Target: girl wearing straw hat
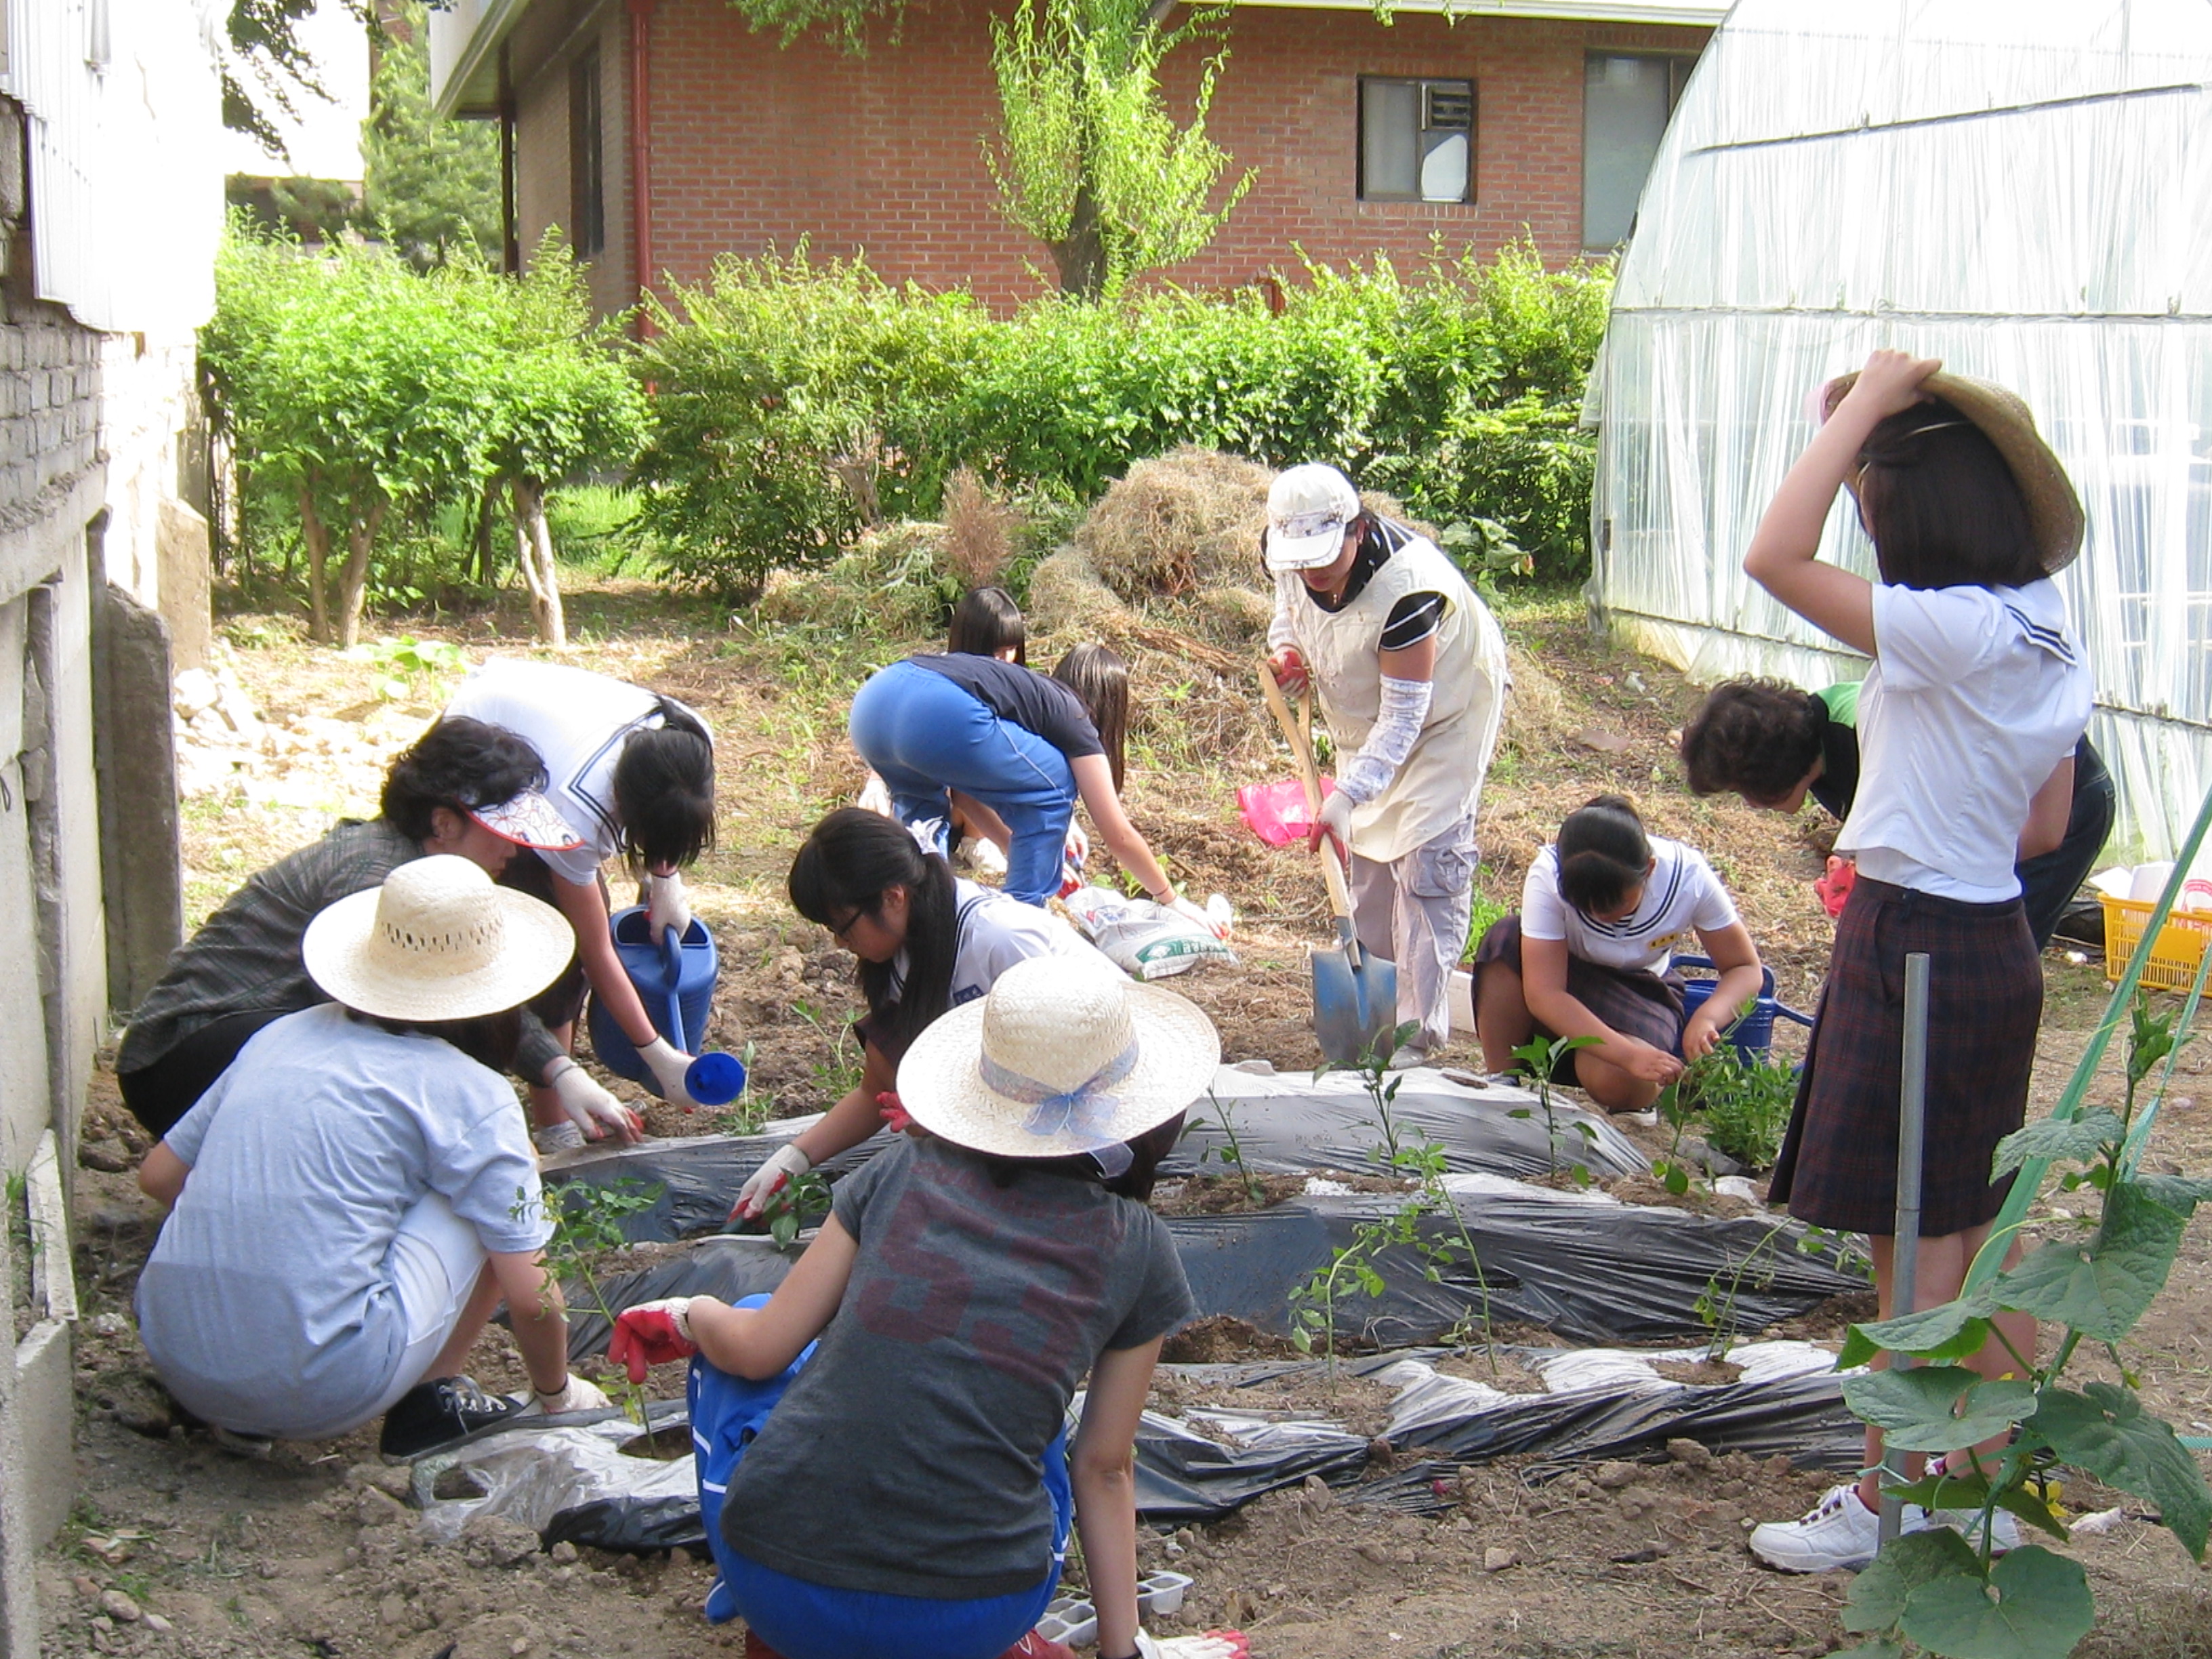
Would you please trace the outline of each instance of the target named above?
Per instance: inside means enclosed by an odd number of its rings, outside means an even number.
[[[265,1452],[268,1437],[326,1439],[383,1415],[382,1451],[408,1457],[517,1413],[601,1407],[605,1396],[568,1371],[561,1292],[538,1254],[550,1234],[524,1115],[500,1071],[514,1056],[523,1004],[557,973],[574,941],[561,915],[535,899],[500,888],[470,859],[440,854],[400,866],[378,887],[340,899],[313,919],[301,945],[308,974],[335,1000],[270,1024],[143,1162],[141,1188],[172,1208],[138,1284],[135,1305],[145,1347],[170,1392],[234,1449]],[[536,1394],[531,1405],[489,1397],[459,1369],[502,1298]]]
[[[634,1368],[689,1354],[703,1516],[720,1571],[707,1617],[746,1620],[750,1655],[793,1659],[979,1659],[1055,1652],[1031,1632],[1054,1593],[1071,1522],[1079,1531],[1105,1659],[1164,1650],[1139,1632],[1132,1446],[1163,1339],[1196,1311],[1170,1232],[1145,1206],[1157,1166],[1218,1064],[1219,1042],[1205,1015],[1179,995],[1080,962],[1047,958],[1015,963],[981,1000],[951,1009],[914,1041],[896,1073],[901,1101],[927,1138],[904,1139],[836,1185],[833,1214],[775,1295],[734,1308],[707,1296],[647,1304],[621,1316],[610,1354]],[[1087,1372],[1089,1384],[1071,1446],[1066,1413]],[[1218,1637],[1209,1656],[1242,1654],[1242,1637]]]
[[[1861,371],[1822,388],[1819,429],[1776,495],[1745,557],[1745,572],[1791,611],[1872,660],[1857,704],[1862,775],[1836,848],[1858,860],[1771,1196],[1813,1224],[1869,1234],[1881,1314],[1889,1315],[1906,955],[1929,957],[1927,1128],[1916,1306],[1925,1309],[1955,1298],[2012,1182],[1989,1180],[1996,1143],[2022,1123],[2045,986],[2014,863],[2058,847],[2069,815],[2074,753],[2091,708],[2092,680],[2052,574],[2078,554],[2085,525],[2073,488],[2017,397],[1899,351],[1876,350]],[[1865,1477],[1832,1491],[1802,1520],[1755,1528],[1750,1547],[1771,1565],[1802,1572],[1862,1566],[1876,1553],[1881,1437],[1869,1431]],[[1824,526],[1839,487],[1850,489],[1875,549],[1879,583],[1817,559]],[[1990,1341],[1966,1364],[1988,1378],[2014,1371],[2036,1343],[2033,1317],[1997,1314]],[[2011,1516],[1998,1514],[1996,1544],[2012,1541]]]
[[[948,1008],[981,998],[1009,965],[1036,957],[1077,957],[1109,972],[1119,971],[1061,918],[953,875],[946,861],[894,821],[858,807],[831,811],[817,825],[794,858],[788,880],[789,897],[799,914],[823,927],[860,960],[860,981],[871,1012],[858,1025],[864,1073],[859,1083],[816,1123],[775,1152],[740,1188],[731,1219],[757,1218],[787,1182],[866,1139],[883,1125],[878,1103],[890,1097],[898,1064],[915,1037]]]

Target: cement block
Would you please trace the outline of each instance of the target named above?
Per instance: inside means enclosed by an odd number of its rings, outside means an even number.
[[[169,497],[160,503],[156,533],[159,609],[169,629],[171,666],[173,672],[205,667],[211,641],[210,539],[208,521],[187,503]]]
[[[169,628],[164,618],[110,582],[94,605],[94,761],[98,779],[101,880],[107,928],[106,970],[109,1002],[117,1008],[133,1008],[162,973],[169,954],[182,939],[182,878],[173,725],[170,708],[171,665]]]
[[[49,1542],[67,1518],[75,1495],[72,1328],[62,1320],[46,1319],[36,1323],[15,1349],[16,1381],[9,1407],[17,1415],[25,1484],[20,1490],[25,1504],[20,1523],[33,1553]],[[18,1524],[17,1517],[10,1515],[7,1524]]]

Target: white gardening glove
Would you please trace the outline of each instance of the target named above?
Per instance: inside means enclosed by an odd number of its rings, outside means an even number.
[[[871,770],[856,799],[855,805],[885,817],[895,817],[891,799],[886,784],[880,775]]]
[[[649,936],[655,945],[661,944],[665,929],[673,927],[680,941],[688,931],[692,918],[688,895],[680,872],[672,872],[666,875],[649,874],[644,878]]]
[[[642,1138],[642,1121],[639,1115],[597,1082],[571,1058],[559,1060],[547,1085],[552,1090],[562,1110],[581,1134],[592,1141],[603,1139],[611,1132],[627,1143],[635,1143]]]
[[[562,1389],[550,1394],[535,1391],[516,1415],[520,1417],[547,1416],[607,1408],[612,1402],[599,1387],[570,1372]]]
[[[1172,897],[1165,908],[1177,916],[1203,929],[1216,938],[1225,938],[1227,930],[1224,925],[1204,908],[1184,896],[1178,894]]]
[[[1088,836],[1080,825],[1071,823],[1064,842],[1064,859],[1079,870],[1086,864],[1091,846]]]
[[[813,1167],[811,1158],[793,1142],[778,1148],[744,1184],[731,1213],[730,1220],[754,1219],[762,1215],[775,1193]]]
[[[700,1103],[689,1094],[684,1078],[694,1057],[674,1048],[664,1036],[656,1036],[653,1041],[637,1050],[659,1084],[661,1097],[671,1104],[688,1109],[697,1109]]]
[[[1323,803],[1310,837],[1310,850],[1319,852],[1322,836],[1326,834],[1334,841],[1340,856],[1349,858],[1348,839],[1351,818],[1358,804],[1341,788],[1329,794]]]
[[[1249,1659],[1249,1641],[1240,1631],[1214,1631],[1201,1635],[1161,1639],[1154,1638],[1139,1627],[1136,1638],[1137,1659]]]

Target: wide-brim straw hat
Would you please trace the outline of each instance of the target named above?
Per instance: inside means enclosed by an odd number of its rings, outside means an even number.
[[[1043,1158],[1091,1152],[1134,1139],[1184,1110],[1207,1089],[1220,1060],[1219,1039],[1206,1015],[1176,993],[1130,981],[1101,963],[1043,956],[1007,968],[984,998],[953,1008],[927,1028],[908,1048],[896,1073],[899,1099],[915,1123],[949,1142],[988,1155]]]
[[[1969,377],[1938,370],[1919,384],[1921,391],[1951,405],[1988,437],[2007,463],[2024,498],[2037,553],[2046,574],[2055,574],[2077,557],[2084,540],[2086,520],[2079,498],[2057,458],[2038,433],[2031,410],[2019,397],[2004,387]],[[1824,422],[1859,378],[1857,370],[1831,380],[1823,389],[1820,416]]]
[[[440,1021],[474,1018],[517,1006],[550,985],[564,969],[574,948],[574,931],[558,910],[526,894],[497,887],[479,864],[461,856],[436,854],[398,866],[380,886],[351,895],[325,908],[309,924],[301,942],[303,962],[314,982],[340,1003],[370,1015],[401,1020]]]

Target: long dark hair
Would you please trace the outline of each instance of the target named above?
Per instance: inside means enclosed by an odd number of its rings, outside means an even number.
[[[1700,797],[1727,790],[1740,792],[1753,802],[1774,801],[1790,793],[1821,758],[1826,713],[1820,697],[1778,680],[1751,678],[1726,682],[1714,688],[1683,728],[1679,749],[1691,790]]]
[[[1960,586],[2019,586],[2045,575],[2034,539],[2026,501],[2012,471],[1991,440],[1954,406],[1937,398],[1885,418],[1872,429],[1859,455],[1861,468],[1855,484],[1884,582],[1920,590]]]
[[[447,716],[434,723],[391,764],[381,791],[380,816],[410,840],[421,842],[434,835],[433,812],[441,806],[463,816],[474,810],[503,805],[525,790],[544,787],[547,774],[534,748],[507,729],[463,716]]]
[[[987,1167],[995,1185],[1004,1188],[1021,1173],[1033,1171],[1096,1182],[1109,1193],[1142,1203],[1149,1200],[1156,1183],[1159,1164],[1179,1141],[1185,1129],[1186,1113],[1178,1112],[1174,1117],[1124,1144],[1130,1158],[1127,1167],[1111,1176],[1105,1173],[1106,1164],[1090,1153],[1036,1160],[975,1153]]]
[[[1013,663],[1026,666],[1026,626],[1019,605],[1005,587],[994,585],[976,587],[965,593],[951,612],[947,647],[948,653],[996,656],[1001,650],[1012,649]]]
[[[521,1036],[521,1008],[516,1007],[466,1018],[438,1021],[399,1019],[370,1014],[350,1007],[345,1009],[349,1018],[396,1035],[416,1034],[441,1039],[478,1063],[496,1073],[507,1073],[514,1063]]]
[[[623,849],[631,866],[690,866],[715,843],[714,750],[710,737],[698,719],[671,698],[657,698],[659,726],[641,726],[628,736],[616,765],[612,783],[617,812],[622,823]]]
[[[1644,882],[1652,856],[1643,823],[1632,804],[1623,796],[1610,793],[1595,798],[1565,817],[1557,839],[1558,885],[1560,896],[1569,905],[1585,915],[1618,908],[1629,890]]]
[[[1130,696],[1128,665],[1119,654],[1101,644],[1091,643],[1073,647],[1054,669],[1052,678],[1073,690],[1089,712],[1109,763],[1112,781],[1117,793],[1123,786]]]
[[[954,878],[945,860],[922,848],[909,831],[896,821],[865,809],[848,807],[834,810],[817,824],[794,857],[787,880],[787,895],[798,914],[827,928],[847,925],[855,915],[877,914],[888,889],[902,886],[908,894],[905,978],[894,992],[892,963],[860,962],[858,979],[872,1013],[884,1022],[880,1049],[895,1057],[950,1006],[957,939],[957,903]]]

